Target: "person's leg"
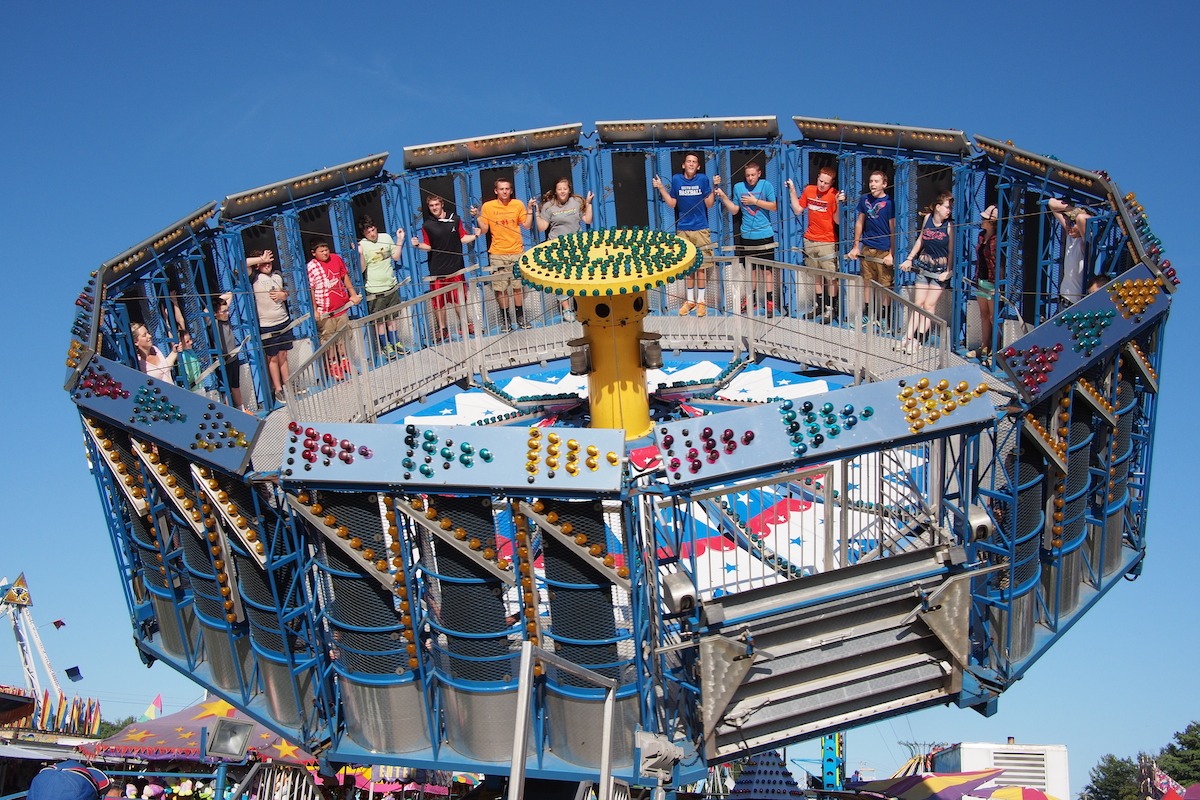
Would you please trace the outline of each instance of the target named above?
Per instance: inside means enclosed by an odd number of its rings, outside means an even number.
[[[279,353],[271,354],[267,359],[267,363],[271,387],[271,391],[275,392],[279,391],[282,384],[282,380],[278,360]]]
[[[523,329],[527,329],[531,327],[530,323],[526,320],[523,304],[523,288],[519,283],[515,283],[513,287],[513,301],[515,309],[515,320],[517,325]]]
[[[994,313],[993,298],[980,296],[977,297],[980,315],[981,335],[981,350],[989,353],[992,349],[993,339]]]

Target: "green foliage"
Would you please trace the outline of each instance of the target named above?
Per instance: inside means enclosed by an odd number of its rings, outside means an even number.
[[[1079,797],[1088,800],[1140,800],[1142,793],[1139,789],[1141,781],[1149,776],[1140,775],[1138,764],[1156,762],[1158,768],[1185,787],[1200,781],[1200,722],[1193,721],[1185,729],[1174,734],[1173,741],[1161,749],[1157,755],[1139,754],[1138,759],[1120,758],[1108,753],[1090,770],[1088,784],[1080,793]]]
[[[1089,782],[1078,796],[1087,800],[1140,800],[1139,773],[1136,762],[1129,758],[1119,758],[1111,754],[1105,754],[1089,773]]]
[[[1194,721],[1183,730],[1174,734],[1174,741],[1162,749],[1157,758],[1158,767],[1185,787],[1200,781],[1200,722]]]
[[[117,733],[134,722],[136,717],[129,716],[124,718],[112,721],[102,719],[97,735],[98,738],[104,739]]]

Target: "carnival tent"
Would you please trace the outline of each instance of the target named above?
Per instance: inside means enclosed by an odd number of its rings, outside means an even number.
[[[98,742],[81,745],[79,749],[90,758],[136,758],[148,761],[165,760],[202,760],[201,747],[201,729],[211,729],[218,718],[232,718],[254,722],[224,700],[214,699],[175,713],[149,720],[134,722],[116,734]],[[312,756],[255,721],[249,748],[259,759],[295,764],[308,764],[316,761]]]
[[[987,769],[977,771],[954,773],[927,773],[855,784],[851,784],[847,787],[861,794],[871,794],[898,800],[961,800],[967,795],[1002,773],[1004,769]]]

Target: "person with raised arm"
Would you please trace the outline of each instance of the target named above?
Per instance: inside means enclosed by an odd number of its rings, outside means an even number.
[[[786,181],[793,213],[798,216],[802,213],[808,214],[803,243],[804,265],[810,269],[833,273],[831,277],[819,277],[814,288],[814,306],[802,318],[822,322],[837,322],[841,317],[839,298],[839,282],[835,275],[839,270],[836,225],[839,206],[845,199],[845,194],[835,188],[836,170],[827,164],[819,168],[815,184],[808,184],[798,196],[794,184],[790,179]]]
[[[720,175],[711,179],[700,171],[701,160],[697,152],[688,152],[683,159],[682,173],[673,175],[668,185],[664,184],[657,174],[652,179],[652,187],[659,192],[660,198],[676,213],[676,234],[695,246],[700,256],[706,260],[711,258],[713,246],[707,213],[715,201],[714,187],[720,184]],[[707,266],[703,265],[686,278],[686,298],[679,310],[679,316],[687,316],[694,309],[698,318],[708,314],[705,295]]]
[[[734,185],[732,197],[726,195],[719,185],[715,187],[715,194],[727,211],[735,217],[740,215],[741,224],[739,233],[734,238],[735,257],[739,259],[754,258],[774,259],[775,243],[773,221],[771,215],[778,207],[775,188],[769,181],[762,178],[762,168],[756,161],[749,161],[744,168],[744,179]],[[768,318],[774,317],[774,271],[769,267],[751,266],[751,306],[756,311],[761,298]]]

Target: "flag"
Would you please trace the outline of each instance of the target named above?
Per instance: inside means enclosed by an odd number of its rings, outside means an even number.
[[[1159,793],[1165,795],[1172,790],[1181,797],[1184,795],[1185,791],[1184,787],[1173,779],[1155,764],[1152,764],[1151,775],[1152,783]]]
[[[71,681],[76,682],[80,681],[82,678],[82,674],[80,669],[77,665],[66,669],[65,674]]]
[[[51,710],[49,690],[45,689],[40,706],[36,728],[41,731],[45,731],[49,730]]]
[[[60,619],[54,620],[52,624],[53,624],[56,629],[60,629],[66,625],[65,620]]]
[[[139,722],[143,722],[155,719],[162,714],[163,705],[161,693],[156,696],[152,702],[137,720]]]
[[[63,726],[67,715],[68,707],[65,696],[60,691],[56,706],[56,714],[52,722],[51,730],[60,732],[64,730]]]

